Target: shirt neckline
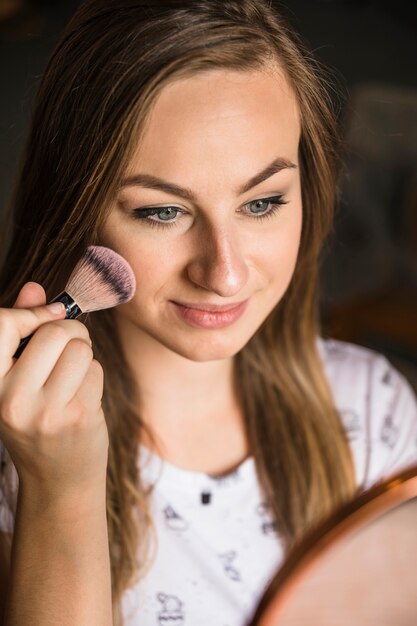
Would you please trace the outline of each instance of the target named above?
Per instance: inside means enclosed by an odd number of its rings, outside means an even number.
[[[222,490],[237,484],[243,482],[252,475],[255,476],[255,465],[253,456],[249,456],[245,459],[232,471],[219,476],[213,475],[203,472],[189,470],[173,464],[157,455],[142,444],[139,444],[141,476],[152,483],[157,482],[161,485],[166,485],[181,491],[198,488],[222,486]]]

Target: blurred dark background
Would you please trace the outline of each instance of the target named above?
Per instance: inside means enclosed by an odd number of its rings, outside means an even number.
[[[341,180],[334,232],[323,257],[321,288],[321,310],[324,335],[367,346],[384,353],[417,389],[417,26],[415,3],[403,1],[373,1],[290,0],[277,3],[318,58],[330,68],[340,95],[334,94],[346,142],[345,172]],[[68,20],[79,4],[79,0],[0,0],[0,75],[2,96],[0,100],[0,209],[6,205],[28,126],[33,99],[40,76],[57,39]]]

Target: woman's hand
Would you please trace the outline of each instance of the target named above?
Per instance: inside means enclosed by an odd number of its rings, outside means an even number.
[[[101,405],[103,390],[103,371],[101,365],[94,359],[88,331],[85,325],[76,320],[65,320],[65,312],[54,316],[47,308],[45,291],[39,283],[28,282],[22,288],[12,309],[0,307],[0,438],[4,443],[12,459],[27,497],[36,498],[40,495],[57,500],[82,493],[91,493],[105,485],[108,449],[108,433]],[[12,358],[21,339],[36,331],[19,359]]]

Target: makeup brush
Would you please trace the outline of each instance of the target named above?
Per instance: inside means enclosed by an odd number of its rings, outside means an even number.
[[[74,319],[85,313],[110,308],[129,301],[133,296],[136,290],[136,280],[132,269],[126,260],[120,255],[107,247],[93,245],[88,247],[84,255],[76,265],[69,278],[64,291],[54,298],[51,302],[62,302],[66,308],[66,315],[64,319]],[[34,333],[21,340],[18,348],[13,357],[18,358],[21,354]]]

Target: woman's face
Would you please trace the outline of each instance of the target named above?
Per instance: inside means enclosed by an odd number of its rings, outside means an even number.
[[[216,70],[178,81],[166,87],[156,101],[142,141],[125,174],[124,184],[103,228],[101,242],[118,252],[132,265],[137,281],[137,290],[133,300],[117,308],[117,323],[124,324],[136,346],[142,337],[194,361],[218,360],[233,356],[246,344],[285,293],[294,271],[301,236],[302,210],[298,156],[300,129],[298,109],[293,95],[281,74]],[[246,308],[237,320],[228,323],[207,314],[187,320],[174,303],[199,305],[233,305],[247,300]]]

